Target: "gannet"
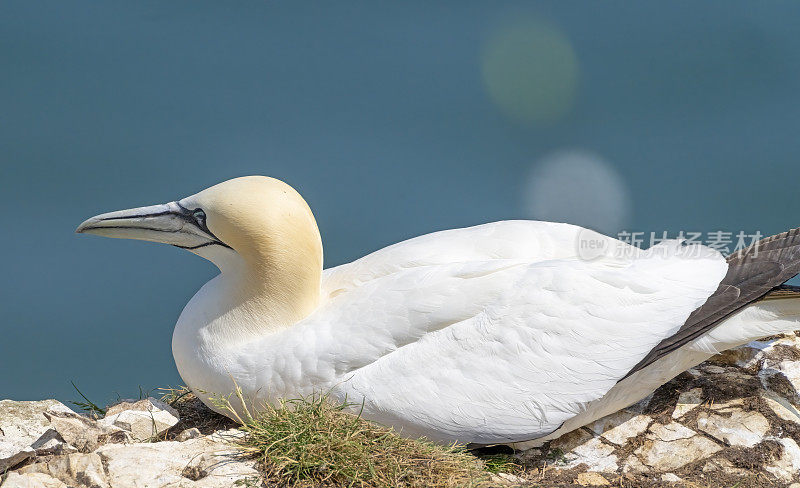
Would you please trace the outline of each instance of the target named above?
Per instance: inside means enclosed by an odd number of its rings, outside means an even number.
[[[217,266],[221,273],[201,287],[184,308],[173,331],[172,351],[181,379],[212,409],[223,413],[214,398],[229,397],[237,384],[252,407],[319,393],[352,405],[366,418],[393,427],[405,435],[475,445],[506,444],[521,448],[540,444],[636,402],[672,378],[718,352],[766,336],[797,329],[800,318],[800,292],[781,285],[800,271],[800,233],[797,229],[765,239],[727,258],[706,246],[667,240],[645,251],[575,225],[537,221],[503,221],[427,234],[381,249],[351,263],[324,270],[322,242],[314,216],[304,199],[288,184],[270,177],[252,176],[229,180],[177,201],[98,215],[83,222],[75,232],[172,244],[207,259]],[[589,241],[594,252],[587,256],[582,246]]]

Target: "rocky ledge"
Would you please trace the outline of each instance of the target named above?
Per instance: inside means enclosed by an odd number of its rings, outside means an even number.
[[[800,449],[800,338],[792,334],[756,342],[725,352],[675,378],[641,402],[556,439],[541,448],[509,454],[522,469],[494,476],[495,485],[574,486],[789,486],[800,488]],[[28,402],[0,400],[0,488],[129,487],[206,487],[263,486],[255,460],[243,457],[236,444],[243,434],[232,423],[206,409],[196,400],[178,405],[180,411],[155,398],[122,402],[108,408],[103,419],[77,413],[55,400]]]
[[[527,468],[531,479],[550,484],[650,486],[675,485],[698,486],[790,486],[800,479],[800,339],[793,334],[755,342],[722,353],[680,375],[639,403],[565,435],[542,447],[513,455]]]
[[[253,460],[242,457],[236,443],[243,433],[235,429],[212,429],[205,434],[196,427],[181,429],[181,418],[174,408],[154,398],[124,401],[108,408],[103,418],[99,419],[77,413],[55,400],[24,402],[0,400],[0,473],[6,472],[0,484],[3,488],[55,488],[78,487],[104,488],[121,487],[201,487],[206,488],[257,485],[260,477]],[[216,425],[225,424],[224,420],[217,419]]]

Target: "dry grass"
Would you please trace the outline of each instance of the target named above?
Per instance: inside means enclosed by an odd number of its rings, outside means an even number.
[[[174,388],[159,388],[160,399],[177,410],[180,417],[180,422],[168,430],[164,440],[172,440],[183,430],[196,427],[202,434],[207,435],[219,430],[229,429],[239,426],[236,422],[211,410],[204,404],[185,386]]]
[[[343,486],[354,487],[413,487],[442,488],[479,486],[487,481],[489,476],[482,461],[456,446],[441,446],[428,441],[403,438],[391,429],[379,426],[344,411],[344,406],[334,404],[324,396],[285,401],[276,407],[266,406],[253,416],[248,411],[241,420],[241,429],[247,433],[242,446],[246,452],[258,458],[268,483],[299,488]],[[228,401],[219,403],[233,412]]]

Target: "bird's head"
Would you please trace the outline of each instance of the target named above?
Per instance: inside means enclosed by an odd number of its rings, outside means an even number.
[[[277,179],[261,176],[249,176],[229,180],[182,199],[168,203],[106,213],[88,219],[77,228],[76,232],[119,238],[135,239],[164,243],[186,249],[213,262],[224,272],[228,269],[238,269],[243,265],[252,269],[281,271],[294,274],[306,268],[320,272],[322,265],[322,247],[319,232],[311,210],[305,201],[291,186]]]

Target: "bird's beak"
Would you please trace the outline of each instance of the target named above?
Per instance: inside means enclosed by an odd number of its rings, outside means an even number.
[[[194,249],[215,244],[229,247],[220,241],[206,226],[204,214],[200,215],[195,211],[185,208],[177,202],[130,209],[106,213],[90,218],[78,226],[76,233],[94,234],[107,237],[143,240],[168,244],[187,249]]]

